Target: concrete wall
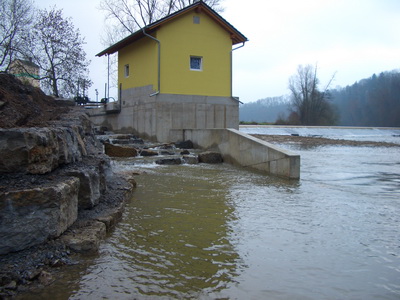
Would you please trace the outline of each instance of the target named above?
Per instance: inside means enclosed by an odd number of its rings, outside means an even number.
[[[220,151],[223,156],[225,162],[260,171],[275,175],[292,179],[300,179],[300,156],[289,151],[284,150],[271,144],[246,134],[242,133],[235,129],[187,129],[185,130],[171,130],[171,139],[176,141],[185,140],[191,140],[196,147],[207,149],[214,149]]]
[[[238,129],[239,120],[238,107],[238,101],[230,97],[218,97],[190,95],[161,94],[150,96],[154,91],[150,85],[144,87],[128,89],[122,91],[121,111],[118,113],[111,113],[119,108],[119,103],[110,103],[104,108],[87,109],[92,121],[98,126],[104,126],[115,132],[126,133],[134,133],[144,138],[161,142],[169,142],[173,141],[170,136],[170,129],[180,129],[191,128],[196,129],[219,128],[234,128]]]

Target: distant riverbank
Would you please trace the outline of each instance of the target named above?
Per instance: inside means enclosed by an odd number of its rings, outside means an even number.
[[[315,138],[330,139],[317,141],[312,139],[307,142],[330,144],[350,144],[347,142],[338,142],[337,140],[355,141],[366,142],[364,143],[353,143],[354,146],[371,145],[379,145],[375,143],[387,143],[400,145],[400,128],[378,127],[354,127],[332,126],[284,126],[258,125],[256,126],[244,125],[239,127],[241,132],[253,135],[260,135],[277,136],[273,140],[281,139],[280,142],[288,141],[289,137],[293,137],[296,142],[304,141],[304,144],[307,140],[303,138]],[[279,136],[285,136],[280,138]]]

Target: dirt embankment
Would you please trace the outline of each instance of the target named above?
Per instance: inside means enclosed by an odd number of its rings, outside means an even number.
[[[48,121],[57,120],[62,114],[66,113],[70,109],[61,106],[62,102],[55,101],[53,97],[47,96],[38,88],[23,84],[11,75],[4,73],[0,73],[0,128],[29,127],[35,126],[40,127],[46,126]]]

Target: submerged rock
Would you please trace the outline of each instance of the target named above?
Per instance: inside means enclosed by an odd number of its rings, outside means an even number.
[[[182,162],[181,158],[162,158],[164,159],[159,159],[154,163],[161,165],[177,165],[182,164]]]
[[[218,163],[222,163],[223,161],[222,155],[220,153],[212,151],[207,151],[199,154],[199,162],[204,163],[208,163],[213,164]]]
[[[197,164],[199,163],[199,159],[198,156],[194,155],[184,155],[182,158],[184,162],[184,163],[189,164]]]
[[[158,152],[153,150],[145,149],[143,149],[139,151],[139,155],[142,156],[157,156],[158,154]]]
[[[184,149],[193,149],[194,147],[193,142],[190,140],[184,140],[186,141],[182,141],[178,142],[175,144],[177,148]]]

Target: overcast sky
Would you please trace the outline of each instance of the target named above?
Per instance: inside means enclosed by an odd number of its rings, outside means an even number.
[[[363,78],[369,77],[373,74],[400,68],[400,0],[252,0],[248,1],[238,0],[223,0],[225,10],[221,15],[237,29],[249,39],[244,47],[234,51],[233,63],[234,71],[234,95],[240,97],[241,102],[250,102],[267,97],[278,96],[289,93],[287,87],[289,77],[295,73],[299,64],[318,64],[319,78],[322,85],[327,83],[332,75],[336,73],[332,87],[350,85]],[[35,0],[36,6],[43,8],[55,7],[63,9],[65,17],[71,17],[76,28],[80,30],[86,41],[85,50],[91,62],[90,75],[94,83],[89,92],[89,98],[95,99],[95,89],[99,89],[100,97],[104,95],[104,84],[107,80],[106,59],[94,57],[97,53],[104,49],[101,40],[104,18],[103,12],[99,10],[100,0]]]

